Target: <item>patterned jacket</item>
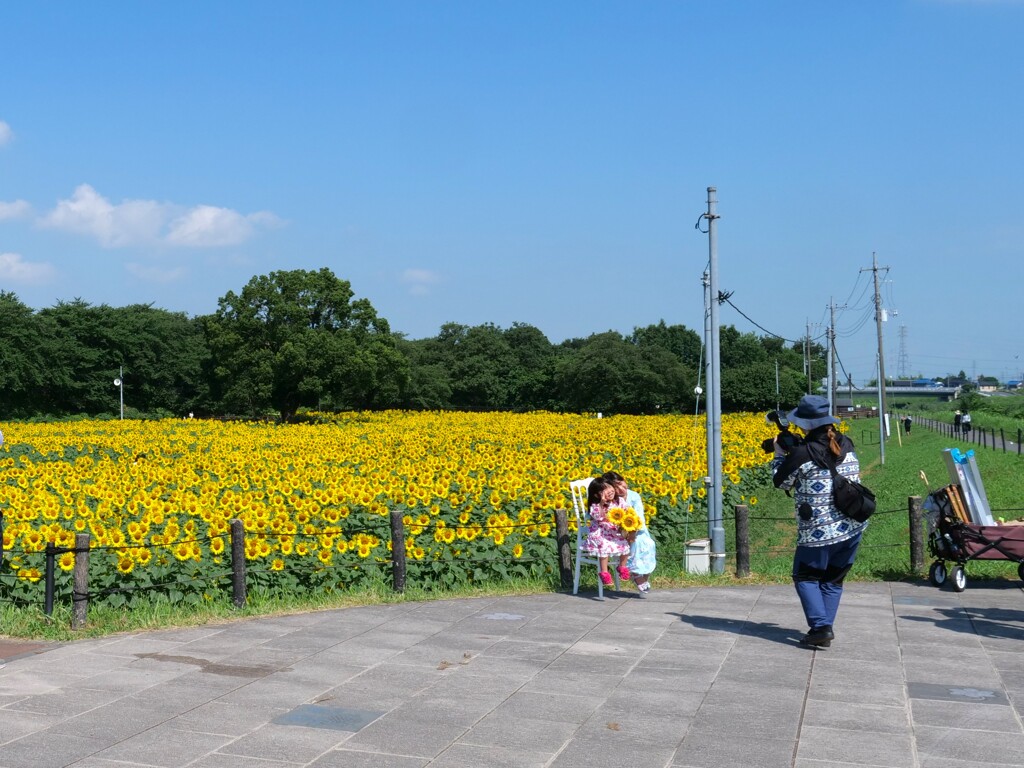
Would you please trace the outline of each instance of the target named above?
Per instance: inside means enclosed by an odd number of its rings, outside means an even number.
[[[867,526],[867,522],[859,523],[843,515],[833,503],[831,470],[820,465],[827,464],[829,453],[826,430],[813,430],[804,442],[784,457],[776,457],[772,462],[774,486],[794,495],[798,528],[797,545],[812,547],[839,543],[861,534]],[[851,480],[859,480],[859,464],[852,442],[845,436],[838,436],[843,455],[837,465],[837,472]]]

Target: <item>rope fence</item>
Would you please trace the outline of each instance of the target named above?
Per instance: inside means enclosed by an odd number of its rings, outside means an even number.
[[[401,510],[392,510],[388,522],[389,531],[380,528],[350,528],[332,527],[291,532],[247,530],[242,520],[232,519],[229,532],[175,541],[92,546],[90,533],[77,533],[74,546],[57,546],[49,542],[44,549],[44,613],[52,615],[56,591],[56,559],[71,552],[74,557],[70,595],[73,612],[72,629],[84,626],[88,604],[114,596],[194,588],[231,591],[233,604],[240,609],[247,603],[249,582],[265,582],[284,572],[295,575],[374,569],[390,572],[392,589],[397,593],[404,593],[409,565],[405,543],[409,529],[433,527],[405,521]],[[182,545],[203,545],[217,539],[229,539],[222,550],[231,567],[211,573],[183,572],[150,584],[89,586],[89,557],[94,553],[144,549],[169,550]],[[358,557],[343,562],[291,563],[275,569],[252,561],[246,555],[246,543],[253,540],[334,537],[353,537],[360,534],[390,541],[390,555],[369,560]],[[448,565],[456,563],[470,573],[478,566],[498,563],[556,567],[563,588],[572,586],[575,545],[570,527],[571,512],[560,509],[553,514],[550,558],[535,550],[532,556],[514,558],[504,553],[471,554],[464,551],[466,541],[433,541],[431,552],[436,559],[427,563],[428,571],[416,571],[426,579],[440,554]],[[714,555],[730,557],[735,563],[737,577],[748,577],[751,556],[762,558],[792,552],[792,545],[759,544],[752,553],[750,523],[793,522],[793,515],[750,515],[746,505],[738,505],[723,518],[735,532],[735,545],[726,552]],[[910,513],[910,571],[921,572],[924,567],[923,522],[920,497],[909,497],[907,509],[878,510],[875,516]],[[674,535],[659,537],[659,556],[688,564],[694,553],[689,542],[681,542],[677,530]],[[471,524],[444,527],[457,533],[500,531],[540,527],[546,523]],[[688,518],[682,532],[684,537],[691,528],[699,531],[707,516]],[[862,545],[864,549],[891,550],[908,546],[905,542],[896,544]],[[38,549],[5,550],[4,555],[40,554]],[[763,539],[755,532],[754,541]]]

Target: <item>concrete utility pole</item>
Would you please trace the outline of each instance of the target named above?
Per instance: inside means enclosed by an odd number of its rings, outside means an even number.
[[[835,405],[837,392],[835,339],[836,335],[835,330],[835,312],[836,306],[830,296],[830,323],[827,336],[829,343],[829,350],[828,395],[830,407],[830,414],[836,416],[836,409]]]
[[[886,422],[887,404],[883,344],[883,332],[884,312],[881,303],[878,272],[880,268],[877,263],[877,257],[874,251],[872,255],[873,261],[871,269],[873,273],[874,287],[875,316],[876,320],[878,355],[878,378],[880,433],[880,460],[883,465],[885,460]],[[880,267],[888,272],[889,267]],[[865,271],[862,267],[861,271]]]
[[[707,213],[702,216],[708,221],[709,255],[709,313],[710,337],[708,345],[707,383],[709,392],[706,401],[708,478],[706,482],[708,510],[708,528],[711,541],[711,571],[719,574],[724,572],[725,546],[725,533],[723,525],[721,418],[720,355],[720,337],[717,239],[717,196],[715,187],[707,187]]]
[[[811,347],[811,326],[808,319],[806,326],[805,349],[805,367],[807,378],[807,394],[812,394],[812,370]]]

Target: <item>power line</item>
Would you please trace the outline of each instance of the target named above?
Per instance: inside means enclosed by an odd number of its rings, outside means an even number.
[[[720,303],[723,302],[728,304],[750,323],[767,334],[788,343],[796,344],[803,343],[803,340],[797,340],[789,339],[781,335],[775,333],[763,327],[738,308],[729,298],[732,294],[724,294],[720,293],[719,298]],[[825,336],[824,335],[816,337],[812,340],[817,340]]]

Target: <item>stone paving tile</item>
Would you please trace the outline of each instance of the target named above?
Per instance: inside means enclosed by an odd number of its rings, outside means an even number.
[[[0,715],[6,723],[12,712],[20,712],[51,716],[55,718],[65,718],[77,715],[99,706],[107,704],[121,697],[119,694],[108,691],[86,690],[78,690],[75,696],[69,696],[62,690],[25,697],[0,709]]]
[[[167,725],[178,729],[236,737],[243,735],[289,711],[287,707],[253,703],[233,703],[220,700],[215,700],[177,716],[167,721]]]
[[[33,712],[22,712],[3,709],[0,713],[0,744],[8,742],[36,732],[45,730],[51,726],[62,721],[61,715],[53,714],[44,714]]]
[[[911,699],[911,710],[915,726],[949,727],[955,728],[1020,734],[1022,731],[1020,719],[1011,707],[968,702],[916,699]]]
[[[618,707],[605,706],[598,709],[573,735],[574,739],[592,740],[599,737],[607,738],[606,731],[614,731],[617,739],[635,742],[638,753],[649,747],[676,749],[694,722],[690,718],[655,712],[626,711]]]
[[[993,768],[992,764],[970,760],[959,760],[950,758],[929,756],[922,756],[920,760],[920,768]]]
[[[905,707],[907,698],[905,686],[901,683],[894,683],[873,681],[866,685],[863,680],[854,680],[842,685],[828,684],[812,679],[807,698],[814,700],[835,701],[893,707]]]
[[[984,731],[958,729],[948,725],[944,727],[918,726],[915,730],[918,752],[922,760],[937,758],[965,760],[986,763],[990,765],[1010,765],[1021,766],[1024,753],[1024,734],[995,733]]]
[[[501,746],[554,754],[558,752],[579,728],[579,723],[525,717],[511,718],[495,713],[491,713],[476,723],[461,736],[457,743],[486,747]]]
[[[220,747],[217,752],[221,754],[298,763],[303,764],[309,762],[346,741],[352,734],[347,732],[270,723],[262,726]]]
[[[795,741],[790,740],[732,737],[718,731],[690,731],[679,747],[671,764],[672,768],[764,768],[791,768],[796,745]]]
[[[249,757],[213,753],[205,756],[189,764],[188,768],[295,768],[304,764],[293,762],[266,759],[262,758],[256,759]],[[109,768],[134,768],[129,764],[117,763],[111,764]],[[74,768],[91,768],[89,767],[76,765]],[[104,764],[96,768],[107,768]]]
[[[467,730],[465,726],[433,721],[412,721],[385,716],[363,729],[346,741],[343,748],[390,753],[403,756],[429,758],[433,759],[447,749],[450,744],[459,740]]]
[[[558,722],[583,723],[600,704],[601,700],[591,697],[568,694],[538,693],[529,691],[520,691],[509,697],[494,709],[493,713],[498,716],[513,718],[547,719]]]
[[[483,766],[490,768],[544,768],[554,755],[527,749],[514,749],[502,746],[485,746],[460,743],[455,743],[430,763],[430,768],[479,768]]]
[[[0,746],[0,768],[64,768],[71,765],[76,761],[93,755],[107,746],[108,741],[71,735],[61,735],[58,739],[46,731],[40,731]]]
[[[900,734],[908,732],[910,723],[909,712],[905,706],[895,707],[833,701],[809,700],[804,712],[803,721],[804,726],[810,726],[848,730]]]
[[[222,746],[232,739],[225,736],[184,731],[165,726],[159,726],[136,736],[122,741],[95,754],[94,757],[115,760],[135,761],[163,768],[180,768]]]
[[[848,731],[825,727],[805,725],[800,731],[798,758],[831,761],[841,761],[878,766],[889,766],[893,768],[907,768],[915,763],[913,740],[909,733],[884,733],[859,730]]]
[[[308,764],[308,768],[422,768],[431,762],[426,758],[344,749],[336,749],[325,754]],[[237,768],[264,768],[262,763],[257,766],[240,764]],[[218,765],[209,766],[203,765],[196,768],[222,768]],[[224,766],[224,768],[235,768],[235,766]]]
[[[626,766],[630,768],[662,768],[669,765],[674,753],[674,749],[640,744],[613,731],[609,731],[599,738],[575,739],[549,763],[550,768],[622,768]]]

